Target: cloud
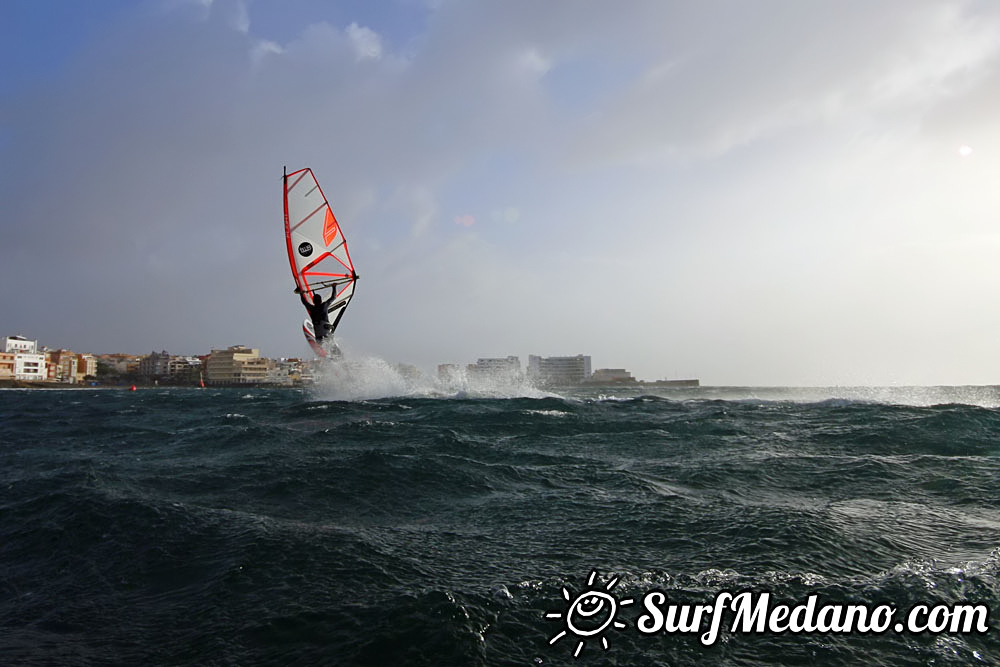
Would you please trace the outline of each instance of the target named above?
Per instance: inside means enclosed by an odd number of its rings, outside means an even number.
[[[523,67],[532,72],[540,75],[544,74],[550,70],[552,66],[551,61],[543,57],[536,48],[529,48],[520,54],[519,62]]]
[[[179,8],[183,10],[188,6],[197,7],[199,19],[203,21],[214,19],[219,20],[230,29],[245,34],[250,32],[250,18],[247,0],[160,0],[161,9],[168,15]]]
[[[378,60],[382,55],[382,46],[380,36],[368,28],[358,26],[355,22],[347,27],[346,32],[352,43],[355,49],[358,60],[373,59]]]
[[[256,64],[270,54],[280,55],[285,51],[280,45],[275,42],[267,40],[261,40],[253,45],[251,52],[251,60]]]
[[[883,3],[866,11],[845,11],[845,6],[807,7],[792,3],[770,2],[752,9],[762,20],[744,15],[752,8],[727,5],[728,13],[716,23],[695,31],[683,21],[668,27],[662,39],[667,46],[623,95],[609,104],[584,129],[586,140],[575,142],[574,159],[601,160],[608,158],[631,160],[713,157],[795,126],[848,122],[865,114],[910,112],[949,92],[944,87],[961,88],[974,78],[975,70],[994,61],[999,49],[997,17],[972,16],[960,10],[961,4]],[[719,41],[710,44],[691,42],[694,37],[708,35]],[[695,20],[699,22],[711,15],[707,12]]]
[[[231,16],[232,25],[236,31],[246,34],[250,32],[250,20],[248,10],[245,2],[239,0],[233,3],[233,12]]]
[[[261,4],[216,0],[195,17],[178,7],[165,16],[130,15],[80,50],[59,76],[0,99],[2,144],[0,280],[29,288],[0,291],[4,321],[43,341],[93,351],[163,349],[194,353],[241,341],[274,356],[305,353],[283,245],[280,169],[312,166],[336,212],[363,280],[340,333],[384,357],[429,365],[493,354],[593,354],[597,365],[626,366],[642,378],[687,371],[710,383],[813,383],[863,381],[977,381],[997,375],[1000,364],[991,362],[993,316],[980,307],[999,285],[988,259],[996,248],[994,176],[1000,164],[987,148],[1000,140],[993,115],[1000,100],[1000,10],[972,2],[847,2],[826,6],[782,1],[678,3],[648,0],[621,7],[598,1],[437,3],[403,36],[389,11],[373,3],[336,13],[290,3],[270,22]],[[966,161],[954,153],[964,143],[977,149]]]

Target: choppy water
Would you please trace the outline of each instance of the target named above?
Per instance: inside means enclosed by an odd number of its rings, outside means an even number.
[[[994,626],[1000,600],[1000,392],[993,388],[851,390],[703,389],[682,392],[550,395],[539,392],[425,392],[401,397],[338,400],[334,386],[312,390],[0,391],[0,664],[255,664],[481,665],[534,664],[999,664],[1000,630]],[[567,628],[568,599],[585,590],[592,569],[601,585],[618,576],[612,591],[619,601],[659,588],[673,601],[709,604],[720,591],[767,591],[791,605],[816,592],[825,601],[899,606],[964,602],[988,605],[990,630],[984,633],[791,634],[723,632],[711,647],[692,634],[643,635],[636,630],[640,604],[619,607],[617,617],[626,627],[588,636],[576,660],[579,636],[551,639]]]

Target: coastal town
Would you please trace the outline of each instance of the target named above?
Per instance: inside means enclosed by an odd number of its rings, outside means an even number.
[[[269,358],[261,356],[259,349],[240,345],[211,350],[208,354],[189,356],[154,351],[144,355],[121,353],[102,354],[78,353],[68,349],[52,349],[22,335],[0,338],[0,386],[17,387],[165,385],[170,386],[301,386],[314,383],[318,361],[298,358]],[[579,386],[698,387],[698,379],[641,381],[624,368],[600,368],[593,371],[590,355],[577,355],[552,358],[529,354],[526,367],[522,368],[520,357],[480,358],[469,364],[442,364],[437,367],[437,380],[446,384],[468,381],[526,381],[539,386],[566,387]],[[404,378],[417,378],[424,374],[418,367],[408,364],[395,364],[395,370]]]
[[[66,385],[86,386],[143,384],[148,385],[262,385],[293,386],[310,383],[312,379],[312,361],[295,358],[272,359],[261,356],[258,349],[237,345],[211,351],[203,355],[177,355],[163,351],[140,355],[121,353],[101,354],[79,353],[66,349],[51,349],[21,335],[0,338],[0,382],[9,386]]]

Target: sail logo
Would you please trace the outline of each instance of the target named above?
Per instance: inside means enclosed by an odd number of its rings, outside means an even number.
[[[612,577],[603,587],[595,586],[597,572],[592,570],[587,581],[587,588],[574,598],[566,587],[562,587],[562,595],[568,604],[565,611],[548,611],[544,618],[564,620],[565,628],[550,639],[548,644],[553,645],[566,636],[572,635],[579,639],[573,654],[574,658],[578,658],[589,638],[599,638],[604,651],[609,649],[608,639],[602,634],[611,627],[620,630],[626,629],[627,625],[616,618],[619,607],[633,604],[634,599],[618,600],[611,592],[619,581],[619,577]]]
[[[323,240],[328,247],[336,237],[337,233],[337,223],[331,209],[327,208],[323,231]]]
[[[298,251],[300,255],[304,257],[308,257],[312,254],[313,250],[313,246],[308,242],[302,242],[298,247]]]

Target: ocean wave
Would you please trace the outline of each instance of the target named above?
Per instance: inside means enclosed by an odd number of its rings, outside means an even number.
[[[580,594],[592,570],[620,577],[615,594],[635,596],[657,587],[679,601],[704,604],[720,591],[765,591],[792,603],[814,593],[833,602],[900,605],[966,602],[1000,606],[998,411],[961,402],[911,405],[863,400],[787,400],[778,396],[599,397],[596,393],[447,398],[419,393],[345,400],[301,390],[189,390],[90,393],[84,400],[64,392],[7,392],[0,396],[0,566],[6,575],[0,583],[0,653],[9,664],[96,663],[243,664],[254,663],[575,664],[573,638],[552,642],[560,623],[544,615],[568,604],[562,590]],[[579,660],[598,663],[831,664],[958,664],[1000,661],[1000,645],[991,635],[727,635],[711,650],[684,635],[640,636],[634,608],[622,617],[629,627],[608,635],[609,651],[589,642]]]

